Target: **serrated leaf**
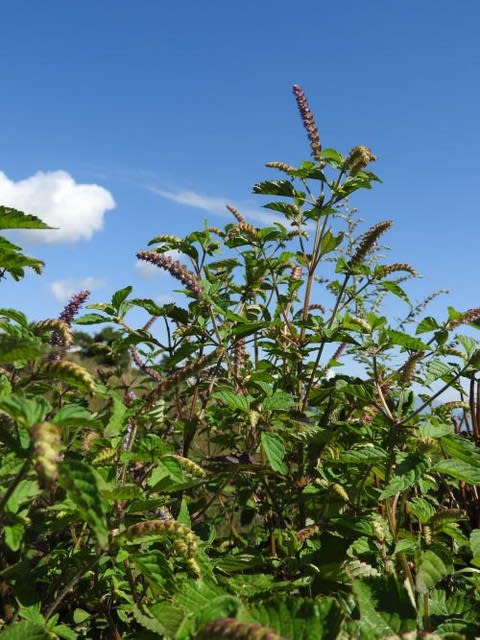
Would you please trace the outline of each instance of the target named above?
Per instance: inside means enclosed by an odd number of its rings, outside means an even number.
[[[423,319],[418,325],[416,331],[417,335],[428,332],[434,331],[440,328],[435,318],[430,316]]]
[[[0,334],[0,362],[7,363],[12,363],[18,360],[33,360],[47,353],[48,347],[42,343],[39,339]]]
[[[41,625],[23,621],[12,624],[2,631],[0,633],[0,640],[49,640],[51,637],[47,629]]]
[[[111,322],[111,318],[105,316],[100,314],[94,313],[89,313],[80,317],[75,320],[75,324],[80,325],[86,325],[97,324],[107,322]]]
[[[378,499],[383,500],[393,496],[398,493],[406,490],[418,483],[423,477],[428,467],[427,462],[421,458],[412,454],[408,454],[400,460],[395,469],[395,473],[387,485],[381,493]]]
[[[403,301],[408,305],[411,306],[410,300],[408,296],[402,288],[396,282],[392,281],[387,281],[383,280],[385,281],[381,281],[380,286],[384,289],[392,293]]]
[[[265,181],[255,184],[253,188],[253,193],[257,194],[266,195],[286,196],[295,197],[296,191],[291,180],[283,179],[285,180],[275,180]]]
[[[277,596],[251,607],[249,611],[250,615],[256,623],[271,629],[282,637],[288,640],[335,640],[338,636],[342,620],[342,614],[339,606],[333,597],[321,596],[313,600],[309,600],[287,596],[283,597]]]
[[[17,394],[9,396],[0,396],[0,411],[9,416],[16,421],[19,426],[30,428],[35,424],[44,420],[47,413],[51,410],[51,406],[45,397],[40,395],[30,398],[23,398],[19,392]]]
[[[119,310],[120,305],[125,301],[133,290],[133,286],[127,286],[115,292],[112,296],[111,300],[112,306]]]
[[[438,359],[434,359],[429,363],[424,380],[425,385],[431,385],[434,381],[444,377],[445,376],[452,376],[454,372],[451,366],[442,361]]]
[[[362,632],[361,636],[372,640],[403,633],[415,629],[416,625],[416,614],[407,592],[402,584],[395,577],[373,577],[354,581],[352,586],[358,605],[360,613],[360,621],[359,625]]]
[[[366,445],[355,449],[351,449],[340,454],[340,461],[353,464],[368,464],[366,465],[381,463],[388,457],[388,453],[379,447]]]
[[[442,473],[469,484],[480,486],[480,468],[462,460],[454,459],[447,459],[439,462],[434,465],[433,470]]]
[[[262,404],[262,409],[264,412],[271,411],[286,411],[292,408],[295,403],[291,395],[285,392],[280,390],[276,390],[273,395],[265,399]]]
[[[480,529],[475,529],[471,532],[470,537],[470,545],[473,557],[480,557]]]
[[[86,426],[95,421],[90,411],[79,405],[69,404],[70,405],[65,405],[59,409],[52,419],[52,422],[60,426]]]
[[[416,351],[427,351],[431,348],[427,344],[420,340],[400,331],[390,329],[386,332],[392,343],[392,344]]]
[[[239,410],[244,413],[248,413],[250,409],[250,402],[249,398],[234,392],[230,390],[222,390],[214,393],[213,397],[233,410]]]
[[[262,432],[261,437],[262,446],[271,467],[274,471],[277,471],[283,475],[286,475],[288,471],[288,467],[283,461],[286,452],[284,443],[281,437],[276,434],[268,432]]]
[[[10,207],[0,206],[0,229],[53,229],[39,218],[33,215],[27,214],[19,210]]]
[[[96,535],[99,545],[103,548],[107,547],[108,539],[108,535],[104,505],[99,489],[96,476],[91,468],[87,463],[77,460],[72,459],[63,463],[60,467],[60,472],[59,483],[67,492],[67,496],[76,506],[80,517],[88,523]]]
[[[418,593],[422,594],[426,593],[436,585],[441,580],[449,575],[453,570],[453,564],[450,553],[448,550],[438,546],[434,548],[430,548],[423,552],[421,558],[417,571],[416,580],[416,589]]]

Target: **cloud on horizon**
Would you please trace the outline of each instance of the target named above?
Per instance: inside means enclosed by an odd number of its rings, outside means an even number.
[[[235,221],[231,213],[226,209],[226,205],[230,204],[237,208],[246,219],[262,223],[271,224],[275,222],[279,222],[285,224],[285,219],[277,215],[267,213],[247,205],[236,204],[230,200],[221,197],[202,194],[189,190],[183,190],[173,191],[162,189],[155,187],[148,187],[151,192],[163,198],[179,204],[203,210],[209,213],[231,219],[233,223]]]
[[[28,214],[35,215],[57,230],[31,231],[21,231],[22,236],[39,243],[72,243],[82,240],[89,240],[94,233],[102,229],[105,213],[115,207],[114,198],[108,190],[96,184],[78,184],[67,171],[60,170],[47,172],[40,171],[30,177],[17,181],[11,180],[0,170],[0,201],[2,205],[18,209]]]
[[[87,278],[79,279],[72,278],[61,280],[57,280],[50,283],[49,286],[50,292],[53,294],[57,301],[63,304],[67,302],[72,296],[80,291],[85,290],[93,291],[105,286],[106,280],[102,278],[94,277],[85,277]]]

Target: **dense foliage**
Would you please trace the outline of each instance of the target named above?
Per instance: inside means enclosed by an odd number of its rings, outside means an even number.
[[[296,85],[294,91],[313,157],[296,168],[281,162],[267,163],[280,177],[255,184],[253,192],[269,200],[263,205],[277,216],[271,226],[253,227],[231,206],[232,224],[196,231],[184,238],[160,235],[136,256],[170,273],[181,289],[184,303],[157,304],[154,299],[138,299],[130,286],[116,292],[107,304],[91,304],[83,316],[78,312],[88,301],[88,291],[74,296],[59,318],[31,323],[19,309],[0,309],[0,516],[2,523],[0,559],[1,640],[57,638],[291,639],[470,638],[480,635],[480,475],[478,374],[480,353],[470,331],[480,317],[480,309],[450,310],[443,320],[426,315],[426,303],[412,304],[403,283],[417,274],[409,264],[384,264],[377,242],[392,223],[382,220],[359,235],[356,212],[348,207],[349,196],[379,180],[368,168],[376,158],[367,147],[355,146],[346,156],[321,146],[317,127],[302,90]],[[26,267],[41,271],[41,262],[23,255],[21,248],[2,237],[0,259],[1,274],[20,280]],[[43,228],[41,221],[14,210],[0,207],[0,228]],[[105,325],[95,341],[79,331],[75,350],[73,325]],[[394,320],[385,316],[391,295],[405,307],[404,317]],[[145,326],[132,327],[128,316],[146,313]],[[78,352],[82,350],[95,362],[86,369]]]

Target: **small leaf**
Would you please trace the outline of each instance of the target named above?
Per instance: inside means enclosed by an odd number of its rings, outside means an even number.
[[[396,282],[392,281],[382,281],[380,284],[381,287],[393,294],[402,300],[408,305],[411,306],[410,300],[408,296],[402,288]]]
[[[262,432],[261,436],[261,440],[263,448],[271,467],[275,471],[277,471],[283,475],[286,475],[288,471],[288,467],[283,461],[285,454],[285,446],[283,440],[278,435],[268,432]]]
[[[47,629],[42,625],[21,621],[13,624],[7,627],[2,631],[0,633],[0,640],[49,640],[51,636]]]
[[[418,325],[416,331],[417,335],[428,332],[434,331],[440,328],[435,318],[429,316],[423,319]]]
[[[132,286],[127,286],[115,292],[112,296],[111,300],[112,306],[119,310],[120,306],[128,297],[131,292],[132,292],[133,288]]]
[[[430,362],[427,368],[427,371],[424,380],[424,384],[428,386],[433,382],[441,378],[443,379],[446,376],[452,376],[454,372],[451,366],[442,361],[438,359],[435,359]]]
[[[285,179],[283,180],[274,180],[261,182],[254,185],[253,189],[253,193],[258,194],[265,195],[288,196],[293,197],[296,195],[296,191],[291,181]]]

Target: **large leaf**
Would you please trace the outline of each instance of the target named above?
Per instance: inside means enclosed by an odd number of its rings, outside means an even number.
[[[416,614],[408,594],[402,583],[393,577],[370,577],[360,580],[354,580],[352,586],[357,602],[360,613],[360,621],[359,626],[362,631],[362,637],[370,639],[381,638],[406,632],[416,628]]]
[[[426,593],[436,585],[441,580],[449,575],[453,570],[453,564],[451,554],[448,549],[437,545],[428,549],[422,553],[421,559],[417,570],[416,581],[416,588],[417,592],[422,594]]]
[[[273,395],[265,399],[262,405],[263,411],[284,411],[288,410],[294,406],[294,401],[290,394],[280,390],[276,390]]]
[[[287,465],[283,461],[286,452],[284,443],[281,437],[276,434],[268,432],[262,432],[261,436],[261,440],[263,448],[271,467],[275,471],[277,471],[283,475],[286,475],[288,471]]]
[[[63,463],[60,468],[60,474],[59,483],[67,492],[68,498],[74,503],[77,508],[79,516],[88,523],[96,535],[99,545],[104,548],[107,546],[108,536],[104,504],[101,497],[95,474],[89,465],[79,460],[71,460]]]
[[[422,479],[428,467],[427,461],[413,454],[408,454],[405,456],[400,456],[397,465],[395,469],[395,473],[385,488],[379,496],[381,500],[391,497],[400,492],[412,487]]]
[[[43,626],[38,624],[23,621],[21,622],[15,623],[0,632],[0,640],[49,640],[51,636],[47,629]]]
[[[462,460],[448,459],[438,462],[433,468],[433,470],[450,476],[458,480],[474,485],[480,485],[480,468]]]
[[[270,628],[289,640],[335,640],[338,636],[342,620],[342,614],[339,606],[333,598],[323,596],[313,600],[287,596],[283,598],[279,597],[273,598],[250,608],[249,613],[255,622]]]
[[[0,206],[0,229],[51,229],[54,227],[51,227],[42,221],[36,216],[23,213],[23,212],[10,207]]]
[[[249,398],[237,393],[227,389],[218,391],[213,394],[213,398],[217,399],[223,404],[233,410],[238,410],[244,413],[248,413],[250,409],[250,402]]]
[[[48,351],[48,347],[42,344],[40,340],[35,338],[30,338],[26,336],[19,336],[0,334],[0,362],[5,363],[13,363],[18,360],[33,360],[42,355]]]

